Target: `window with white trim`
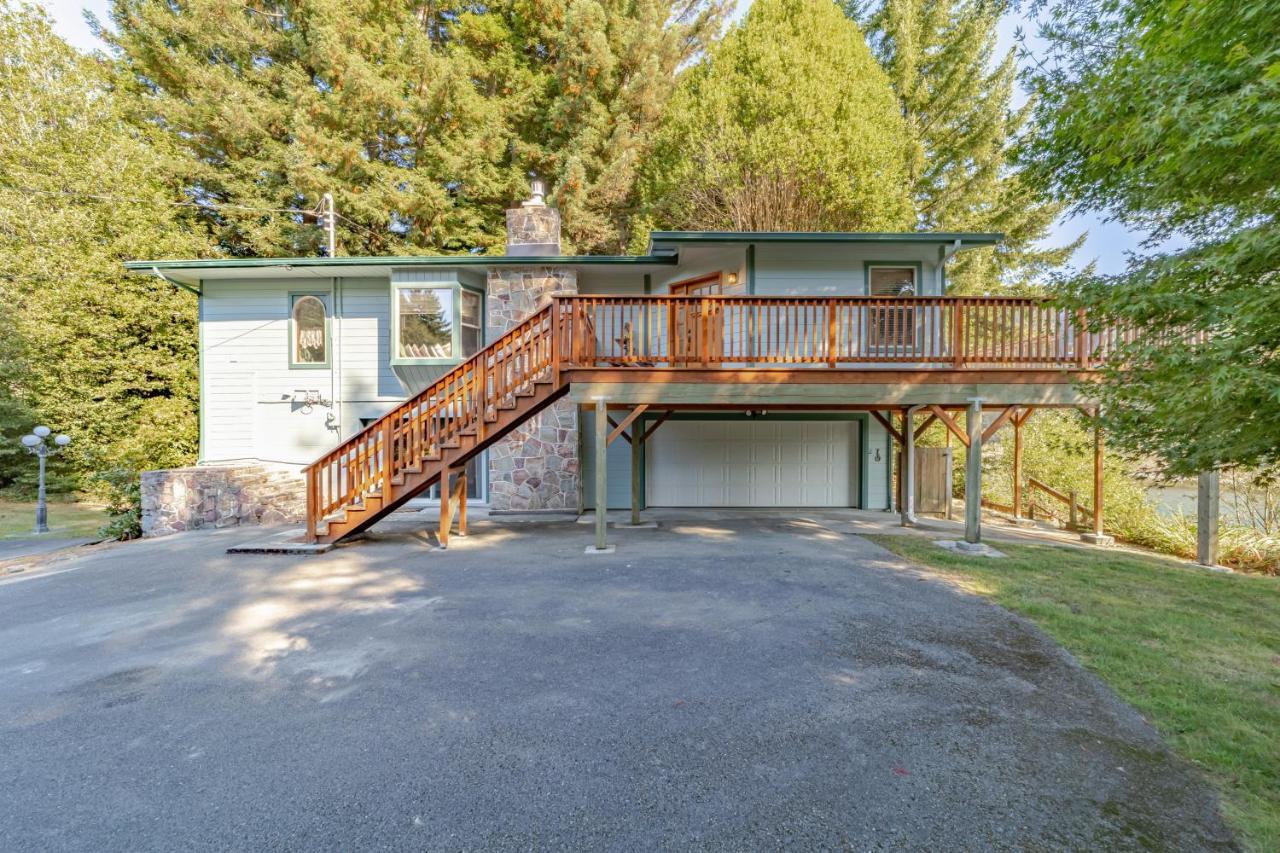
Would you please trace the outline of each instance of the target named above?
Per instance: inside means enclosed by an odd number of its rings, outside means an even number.
[[[465,360],[483,347],[483,294],[454,282],[424,284],[394,284],[392,290],[393,312],[392,359],[396,364],[450,364]]]
[[[450,287],[399,287],[397,291],[398,322],[397,335],[397,354],[399,358],[414,360],[426,359],[447,360],[455,358],[453,338],[454,322],[454,290]]]

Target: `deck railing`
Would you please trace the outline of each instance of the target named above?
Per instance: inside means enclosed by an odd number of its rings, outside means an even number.
[[[930,297],[837,297],[833,298],[630,296],[579,296],[560,298],[560,328],[564,366],[669,367],[764,367],[785,366],[959,368],[966,367],[1087,369],[1108,356],[1127,336],[1117,332],[1088,333],[1079,313],[1034,298]]]
[[[972,367],[1089,369],[1131,337],[1120,332],[1088,333],[1080,315],[1037,299],[940,297],[844,297],[828,298],[621,296],[562,296],[307,467],[308,537],[315,541],[317,525],[328,516],[377,495],[386,507],[396,500],[396,484],[433,462],[443,465],[446,451],[465,440],[482,448],[490,424],[498,422],[498,411],[515,408],[515,397],[536,394],[538,382],[558,391],[563,369],[613,367],[647,370],[697,367],[719,369],[794,367],[948,369]]]

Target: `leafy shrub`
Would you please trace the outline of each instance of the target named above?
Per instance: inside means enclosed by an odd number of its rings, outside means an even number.
[[[100,536],[121,540],[138,538],[141,534],[141,485],[139,472],[125,468],[112,468],[94,474],[92,478],[96,492],[102,495],[106,503],[109,520],[99,531]]]

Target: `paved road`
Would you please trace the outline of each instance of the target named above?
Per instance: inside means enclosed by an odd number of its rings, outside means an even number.
[[[1209,792],[1136,715],[1027,624],[859,539],[803,522],[757,519],[618,532],[613,557],[584,556],[591,529],[570,523],[483,528],[443,554],[415,536],[390,534],[318,557],[226,556],[234,532],[189,535],[119,547],[0,584],[0,850],[467,849],[1196,849],[1233,847]]]

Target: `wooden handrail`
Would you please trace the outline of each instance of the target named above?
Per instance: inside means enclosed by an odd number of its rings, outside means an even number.
[[[1034,490],[1054,499],[1067,507],[1069,521],[1075,522],[1077,519],[1092,518],[1093,513],[1092,509],[1074,499],[1074,493],[1064,493],[1035,478],[1027,477],[1027,487],[1029,491]],[[1047,509],[1042,505],[1036,504],[1031,500],[1032,506],[1038,506],[1043,510]]]
[[[636,295],[632,296],[559,296],[573,325],[561,367],[761,367],[789,365],[822,365],[831,368],[889,364],[941,369],[992,368],[1080,370],[1082,365],[1093,366],[1133,337],[1113,331],[1087,332],[1082,313],[1059,307],[1049,300],[1018,297],[789,297]]]
[[[496,411],[535,382],[552,377],[556,330],[552,306],[546,307],[444,375],[421,392],[397,406],[304,469],[307,479],[307,535],[314,540],[318,523],[335,512],[377,496],[389,499],[396,478],[410,471],[417,471],[430,461],[442,459],[445,450],[470,431],[483,438],[489,411]]]

